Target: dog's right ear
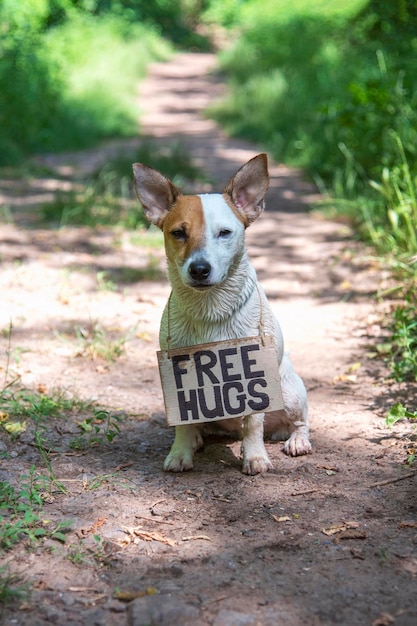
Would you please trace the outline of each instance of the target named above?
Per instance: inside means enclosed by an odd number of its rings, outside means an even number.
[[[133,163],[134,182],[134,186],[139,200],[143,207],[146,218],[152,223],[162,229],[164,220],[166,216],[178,197],[181,193],[179,189],[168,179],[154,169],[139,163]]]
[[[232,178],[226,187],[224,192],[231,201],[243,220],[246,228],[259,216],[264,207],[264,199],[268,189],[269,183],[269,179],[267,161],[267,155],[263,153],[253,158],[240,168]]]

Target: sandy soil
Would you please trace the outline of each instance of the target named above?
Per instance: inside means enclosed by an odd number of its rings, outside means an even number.
[[[7,329],[13,321],[9,373],[18,372],[23,385],[48,393],[63,388],[79,398],[94,399],[120,424],[121,433],[112,442],[77,450],[72,445],[80,430],[76,423],[92,416],[91,407],[68,419],[44,419],[54,475],[68,490],[47,496],[42,515],[50,526],[64,520],[74,521],[64,545],[50,539],[33,548],[24,541],[0,556],[3,563],[32,589],[30,595],[3,611],[3,625],[187,625],[239,626],[416,625],[417,511],[415,472],[404,467],[410,440],[408,423],[387,430],[383,414],[400,396],[402,389],[385,383],[383,362],[370,358],[371,345],[381,331],[374,295],[386,278],[344,225],[323,220],[307,210],[317,195],[298,172],[270,162],[271,186],[265,214],[247,230],[250,255],[281,323],[294,363],[309,391],[313,455],[290,459],[282,453],[282,443],[266,443],[275,470],[252,478],[240,473],[239,442],[212,438],[197,456],[194,470],[180,475],[165,474],[161,467],[174,435],[165,422],[156,358],[159,318],[169,292],[162,250],[137,246],[129,233],[71,228],[58,231],[27,227],[26,209],[51,196],[62,180],[31,179],[17,190],[11,181],[0,180],[0,200],[12,207],[15,222],[0,224],[0,376],[6,373]],[[225,89],[210,70],[215,60],[209,55],[183,55],[153,67],[139,94],[143,132],[164,144],[180,138],[219,191],[239,166],[263,148],[228,138],[201,111]],[[18,440],[0,431],[0,478],[17,486],[33,464],[39,474],[46,474],[31,424]],[[100,150],[42,159],[59,174],[83,171],[125,144],[113,143]],[[89,356],[87,347],[101,329],[107,342],[121,340],[125,350],[115,362]],[[158,280],[137,280],[151,267]]]

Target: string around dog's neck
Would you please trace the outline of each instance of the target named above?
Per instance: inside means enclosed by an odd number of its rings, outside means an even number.
[[[259,286],[256,282],[255,284],[259,298],[260,311],[259,318],[259,328],[260,336],[262,341],[262,345],[265,345],[265,337],[264,320],[263,309],[264,309],[262,297]],[[171,332],[171,320],[170,316],[171,310],[171,301],[173,293],[171,290],[168,300],[167,305],[167,335],[166,339],[168,351],[171,350],[171,339],[172,341]]]

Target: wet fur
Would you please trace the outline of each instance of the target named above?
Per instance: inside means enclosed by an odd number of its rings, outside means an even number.
[[[161,349],[172,348],[258,335],[261,315],[265,333],[274,336],[280,372],[285,411],[266,414],[265,430],[275,438],[290,437],[285,441],[284,452],[294,456],[310,453],[307,396],[303,381],[294,371],[288,355],[284,353],[281,329],[271,309],[263,289],[257,281],[256,272],[249,259],[244,239],[245,230],[263,210],[265,195],[269,184],[266,156],[262,154],[249,161],[230,180],[223,194],[208,194],[200,196],[186,196],[161,174],[141,164],[134,164],[135,188],[148,220],[163,229],[172,293],[161,320],[160,337]],[[250,475],[268,471],[272,466],[264,445],[264,413],[220,421],[215,425],[228,431],[238,432],[242,438],[242,471]],[[175,441],[164,463],[164,470],[177,472],[192,469],[194,452],[202,446],[205,424],[175,426]],[[171,343],[168,347],[168,325]]]

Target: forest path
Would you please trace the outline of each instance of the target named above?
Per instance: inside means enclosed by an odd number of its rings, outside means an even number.
[[[374,304],[370,295],[376,286],[377,274],[365,260],[357,257],[357,245],[350,239],[351,233],[343,224],[322,220],[307,210],[319,197],[313,186],[305,181],[299,171],[275,163],[269,158],[270,185],[264,214],[246,231],[249,250],[260,280],[273,304],[284,331],[284,338],[300,373],[307,381],[311,380],[311,402],[314,428],[314,413],[321,419],[324,407],[336,416],[340,408],[340,391],[333,381],[360,358],[360,336],[366,326],[366,318],[373,313]],[[225,92],[225,85],[216,79],[214,55],[185,53],[175,57],[172,62],[153,64],[148,79],[140,87],[141,131],[165,145],[177,141],[184,145],[196,164],[206,173],[214,191],[222,191],[228,180],[242,164],[260,152],[262,148],[244,140],[227,137],[215,122],[204,116],[205,109]],[[369,408],[373,400],[356,385],[345,384],[342,410],[357,415],[358,423],[369,420]],[[348,397],[351,404],[345,407]],[[359,381],[362,372],[357,372]]]
[[[156,361],[159,319],[169,293],[163,250],[140,247],[132,234],[108,229],[67,228],[56,230],[23,228],[18,222],[0,225],[0,355],[11,355],[1,367],[17,373],[23,386],[47,393],[55,388],[72,390],[78,398],[97,398],[114,428],[115,419],[121,432],[109,445],[101,435],[89,446],[87,426],[98,427],[89,405],[67,419],[47,417],[31,422],[17,440],[0,430],[0,479],[17,487],[33,466],[38,474],[45,474],[45,453],[55,477],[66,485],[66,493],[54,491],[41,510],[51,528],[64,520],[73,520],[64,545],[50,539],[30,552],[22,541],[4,553],[4,564],[33,590],[29,598],[8,609],[1,624],[23,626],[94,624],[105,626],[278,626],[388,626],[414,626],[417,622],[415,587],[417,559],[415,475],[403,468],[407,445],[401,425],[389,432],[383,418],[391,389],[379,383],[384,365],[367,357],[369,337],[378,332],[373,296],[381,278],[344,225],[320,219],[307,209],[317,194],[298,172],[270,161],[271,185],[265,213],[247,230],[249,253],[282,326],[286,344],[309,392],[313,455],[291,459],[282,453],[282,443],[265,443],[275,469],[253,478],[240,474],[239,443],[225,439],[210,440],[196,456],[194,471],[176,475],[162,472],[162,463],[172,441],[172,429],[167,427]],[[154,64],[140,89],[142,131],[164,145],[180,140],[213,183],[205,188],[221,191],[231,174],[263,148],[228,137],[202,113],[207,105],[225,91],[211,71],[215,60],[211,55],[181,54],[166,63]],[[105,161],[110,151],[132,148],[136,140],[81,154],[51,156],[48,165],[72,172]],[[123,350],[114,362],[98,357],[96,343],[123,339]],[[9,198],[16,208],[32,200],[33,186]],[[46,441],[43,457],[35,439],[37,427]],[[10,319],[14,323],[10,344],[8,337]],[[3,180],[3,196],[10,192]]]

